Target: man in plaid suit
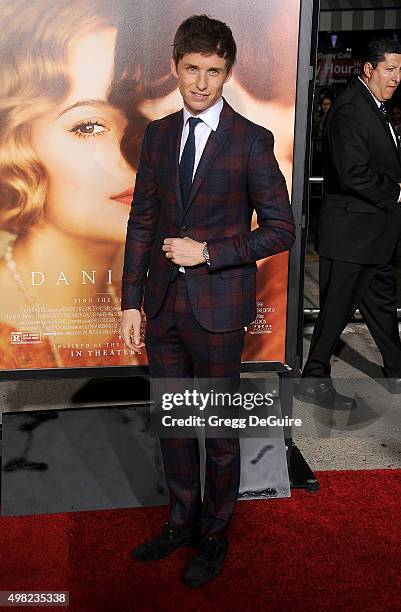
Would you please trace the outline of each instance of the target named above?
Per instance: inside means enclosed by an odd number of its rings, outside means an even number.
[[[285,182],[274,155],[272,133],[237,114],[222,97],[223,86],[230,78],[236,55],[236,45],[229,27],[221,22],[202,15],[189,18],[180,25],[174,39],[172,66],[184,103],[183,110],[149,124],[145,132],[127,234],[122,290],[122,315],[121,333],[127,346],[138,352],[146,345],[151,377],[156,378],[223,378],[239,381],[244,329],[256,316],[256,260],[290,249],[294,239],[294,225]],[[239,440],[232,438],[206,438],[206,474],[203,502],[201,496],[198,440],[193,438],[160,439],[166,479],[170,494],[170,518],[159,537],[144,543],[133,551],[134,559],[144,561],[160,559],[179,547],[193,543],[195,532],[200,534],[200,545],[182,581],[190,587],[206,583],[219,573],[228,549],[227,528],[238,496],[240,472]],[[147,324],[144,344],[140,339],[142,295]],[[250,231],[253,210],[257,212],[258,228]]]

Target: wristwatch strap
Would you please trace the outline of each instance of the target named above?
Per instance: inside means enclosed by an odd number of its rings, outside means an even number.
[[[204,244],[203,252],[203,256],[205,260],[206,264],[210,266],[210,258],[208,249],[207,244],[206,242],[202,243]]]

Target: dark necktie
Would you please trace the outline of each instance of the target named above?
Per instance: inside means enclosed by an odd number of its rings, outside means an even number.
[[[389,122],[389,117],[388,112],[386,106],[384,102],[381,102],[379,108],[380,110],[387,122]]]
[[[188,202],[190,192],[192,184],[192,180],[194,167],[196,149],[195,144],[195,135],[194,131],[197,124],[203,120],[195,117],[190,117],[188,121],[189,125],[189,133],[181,157],[179,169],[181,192],[183,201],[184,209]]]
[[[401,152],[400,145],[400,136],[398,130],[391,123],[388,111],[387,110],[385,103],[381,102],[380,106],[379,108],[385,119],[388,125],[388,128],[390,132],[391,136],[394,141],[393,134],[392,136],[391,131],[390,124],[393,129],[396,141],[396,146],[399,153]]]

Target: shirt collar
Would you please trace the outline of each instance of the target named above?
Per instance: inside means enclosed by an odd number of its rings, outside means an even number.
[[[381,108],[380,107],[382,103],[377,99],[364,81],[359,75],[358,78],[361,82],[364,85],[371,95],[379,108]]]
[[[201,119],[211,130],[216,131],[218,126],[220,117],[221,111],[223,107],[223,98],[220,98],[214,105],[202,112],[196,116]],[[185,126],[189,118],[193,116],[184,106],[183,112],[183,116],[184,126]]]

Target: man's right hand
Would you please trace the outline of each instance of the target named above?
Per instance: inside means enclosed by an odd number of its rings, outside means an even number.
[[[142,318],[140,310],[136,309],[129,309],[122,311],[122,314],[119,332],[123,339],[126,346],[136,353],[140,354],[145,345],[141,340],[141,326]]]

